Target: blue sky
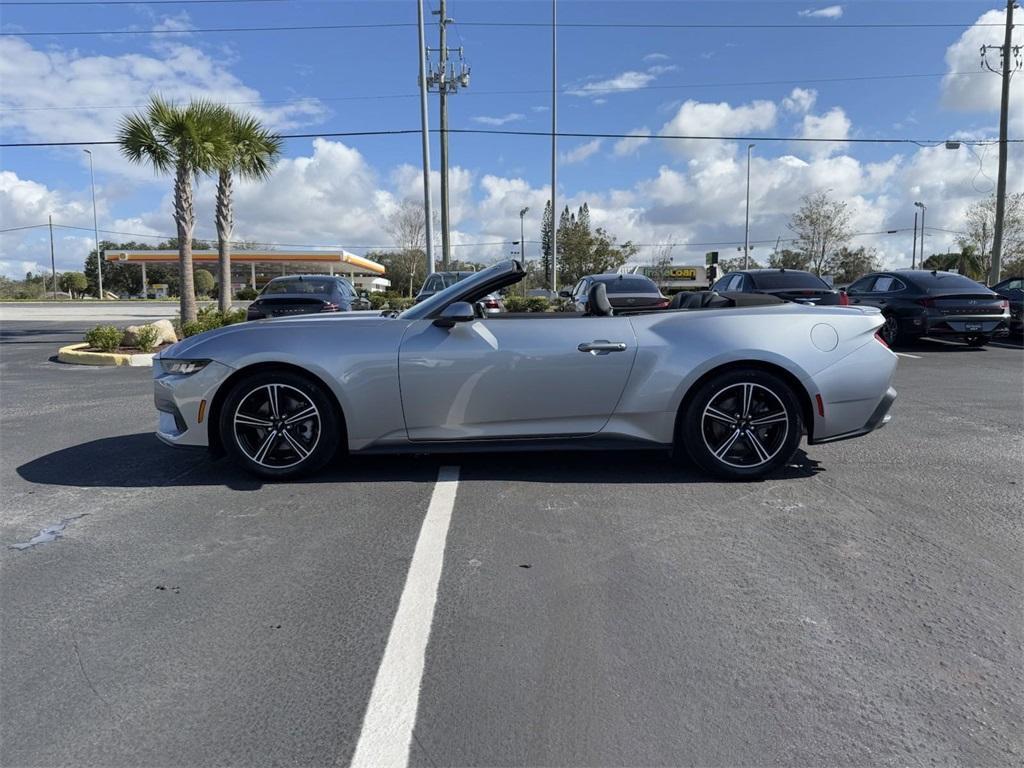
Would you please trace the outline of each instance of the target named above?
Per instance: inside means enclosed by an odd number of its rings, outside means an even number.
[[[1002,30],[971,25],[1002,21],[994,2],[727,3],[723,2],[572,2],[559,2],[560,23],[707,24],[720,28],[561,27],[559,34],[559,131],[571,132],[942,139],[948,137],[991,138],[996,134],[998,77],[979,71],[977,41],[1000,42]],[[305,2],[57,7],[3,6],[0,48],[0,127],[4,141],[112,139],[118,116],[156,90],[172,97],[206,96],[236,103],[286,133],[418,128],[416,28],[159,35],[18,36],[31,31],[414,23],[414,0],[398,2]],[[745,143],[561,139],[558,199],[575,205],[588,199],[596,222],[639,243],[741,241]],[[827,187],[851,203],[860,232],[910,227],[915,199],[927,198],[931,225],[956,230],[967,204],[990,193],[996,149],[973,152],[879,144],[816,145],[761,141],[752,168],[751,238],[774,243],[803,193]],[[397,202],[421,189],[419,136],[287,141],[284,161],[268,186],[240,190],[237,237],[285,243],[342,245],[352,250],[391,242],[381,222]],[[449,46],[463,45],[473,74],[469,89],[450,98],[450,127],[545,131],[550,127],[550,28],[475,26],[473,22],[550,22],[550,3],[451,0]],[[549,178],[550,140],[535,137],[452,135],[454,242],[468,244],[518,239],[518,208],[530,205],[528,239],[535,239]],[[44,223],[50,211],[58,223],[91,226],[87,157],[77,148],[5,149],[0,160],[0,212],[4,228]],[[101,228],[150,234],[170,233],[169,182],[128,166],[111,147],[95,149]],[[49,259],[41,230],[0,236],[0,272],[17,275]],[[89,233],[62,229],[59,260],[65,268],[77,267],[91,243]],[[862,237],[893,265],[909,261],[910,235]],[[488,261],[508,252],[508,245],[461,246],[457,255]],[[707,247],[682,245],[673,253],[679,263],[697,260]],[[955,24],[944,28],[851,28],[849,24]],[[1012,131],[1024,126],[1021,88],[1015,83]],[[212,234],[212,216],[201,207],[198,235]],[[934,232],[932,243],[946,246],[953,235]],[[437,127],[436,95],[430,99],[432,127]],[[199,206],[209,202],[209,184],[202,184]],[[427,45],[436,45],[436,27],[429,28]],[[749,25],[798,25],[793,28],[753,28]]]

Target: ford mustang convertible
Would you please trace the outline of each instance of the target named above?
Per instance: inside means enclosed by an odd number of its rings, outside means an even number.
[[[862,436],[885,424],[896,393],[890,385],[897,359],[877,335],[884,319],[876,308],[803,306],[765,295],[704,292],[678,308],[625,311],[611,308],[604,283],[594,283],[585,313],[567,312],[486,314],[478,300],[525,277],[520,263],[508,260],[474,274],[401,313],[304,315],[236,324],[190,337],[164,350],[154,362],[155,405],[159,413],[158,437],[171,445],[208,447],[214,455],[226,454],[260,477],[284,479],[319,469],[338,452],[458,452],[490,450],[647,447],[685,453],[702,469],[728,479],[754,479],[770,473],[791,460],[804,434],[811,445]]]

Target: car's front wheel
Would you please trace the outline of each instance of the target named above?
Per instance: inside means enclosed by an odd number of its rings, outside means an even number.
[[[899,320],[895,315],[889,314],[884,314],[885,321],[882,327],[878,331],[882,338],[889,347],[893,347],[900,344],[906,340],[905,335],[901,332]]]
[[[288,479],[319,470],[335,453],[340,435],[339,420],[330,395],[314,380],[293,372],[272,370],[255,373],[236,382],[221,407],[219,425],[222,442],[228,454],[245,469],[262,477],[274,479]]]
[[[788,384],[778,376],[765,371],[753,369],[730,371],[714,377],[701,386],[690,400],[680,424],[679,437],[688,454],[698,466],[715,475],[732,480],[757,479],[769,474],[789,462],[798,447],[802,434],[801,408],[796,395]]]

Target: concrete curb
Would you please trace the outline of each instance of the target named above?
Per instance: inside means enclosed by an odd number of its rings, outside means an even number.
[[[59,361],[70,364],[105,366],[152,367],[153,363],[154,353],[138,353],[134,354],[120,353],[88,352],[84,351],[89,345],[85,343],[77,343],[60,348],[57,356]]]

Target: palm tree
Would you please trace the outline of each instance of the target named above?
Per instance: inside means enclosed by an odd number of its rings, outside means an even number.
[[[282,141],[279,136],[267,130],[254,116],[225,109],[222,116],[224,122],[222,128],[227,141],[223,154],[217,161],[218,179],[216,202],[216,224],[218,241],[220,285],[219,290],[219,308],[221,312],[229,311],[231,302],[231,239],[233,228],[232,183],[235,172],[243,179],[261,180],[267,178],[280,154]]]
[[[122,153],[133,163],[149,163],[158,174],[174,172],[174,218],[177,228],[180,275],[180,310],[182,323],[194,322],[198,316],[193,275],[192,242],[195,221],[193,187],[193,179],[214,169],[218,158],[224,154],[225,138],[221,129],[223,109],[205,100],[192,101],[183,108],[154,95],[145,111],[125,116],[119,126],[118,142]]]

